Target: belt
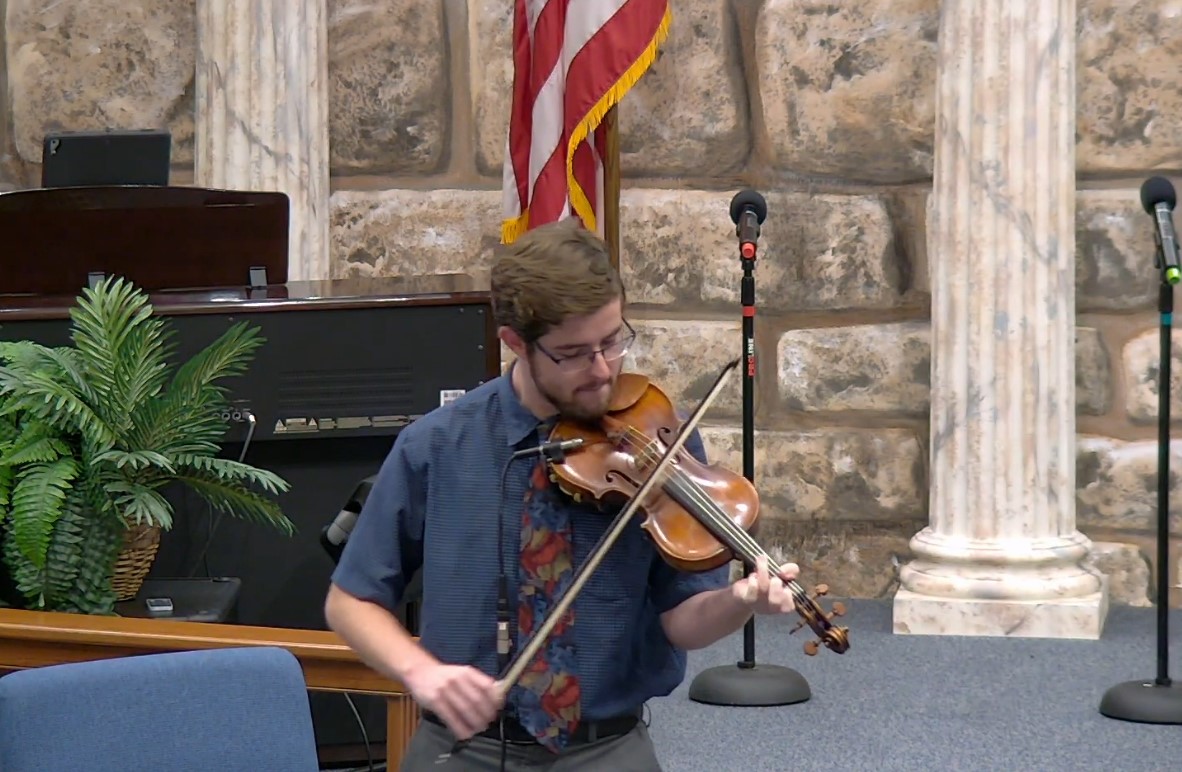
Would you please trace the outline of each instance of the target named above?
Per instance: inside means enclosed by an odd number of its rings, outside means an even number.
[[[591,743],[604,738],[626,734],[640,722],[641,712],[638,708],[634,713],[595,721],[580,721],[571,736],[570,743],[575,744]],[[518,744],[528,744],[537,742],[536,738],[513,717],[507,715],[502,723],[500,720],[476,736]],[[421,713],[423,719],[439,726],[446,727],[445,723],[435,714],[424,709]]]

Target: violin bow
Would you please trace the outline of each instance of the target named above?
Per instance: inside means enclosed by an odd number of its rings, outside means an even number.
[[[721,391],[740,361],[736,358],[726,365],[705,397],[688,419],[684,423],[676,438],[668,447],[641,486],[617,516],[608,530],[576,574],[571,584],[527,643],[519,652],[495,685],[498,696],[503,700],[511,687],[515,684],[603,558],[620,536],[641,502],[647,497],[671,460],[680,450],[706,411]]]

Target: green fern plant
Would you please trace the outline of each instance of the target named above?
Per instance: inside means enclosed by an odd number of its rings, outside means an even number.
[[[220,512],[269,524],[288,535],[295,529],[274,498],[289,485],[274,473],[218,456],[227,424],[218,414],[228,403],[222,379],[243,373],[263,339],[246,323],[238,323],[178,368],[169,363],[175,351],[170,326],[155,314],[146,294],[117,276],[84,290],[71,310],[71,346],[50,348],[30,341],[0,342],[0,526],[4,533],[2,560],[26,608],[97,614],[114,613],[113,573],[126,530],[135,524],[171,528],[174,510],[161,491],[172,483],[182,483]]]

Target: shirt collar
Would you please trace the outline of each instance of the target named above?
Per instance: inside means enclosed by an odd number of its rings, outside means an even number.
[[[499,388],[499,394],[505,425],[506,441],[508,446],[513,447],[535,434],[541,425],[548,422],[540,419],[524,406],[512,385],[512,378],[513,368],[518,364],[514,361],[502,377]]]

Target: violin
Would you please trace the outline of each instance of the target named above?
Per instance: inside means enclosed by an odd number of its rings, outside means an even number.
[[[804,653],[815,656],[821,644],[839,654],[849,650],[848,629],[832,624],[832,617],[844,615],[844,605],[835,602],[832,613],[823,611],[814,599],[829,590],[824,584],[817,587],[813,597],[784,572],[750,534],[759,521],[759,497],[751,481],[720,466],[704,464],[683,449],[683,444],[738,364],[737,358],[726,366],[702,402],[688,419],[681,423],[669,397],[643,374],[621,373],[606,415],[595,424],[563,418],[551,430],[550,440],[573,449],[550,461],[551,477],[563,492],[578,501],[594,501],[603,509],[625,500],[626,504],[574,577],[573,582],[498,683],[504,692],[519,676],[564,612],[639,507],[646,514],[642,526],[665,560],[678,569],[696,572],[714,569],[737,557],[752,566],[760,557],[766,558],[770,573],[780,578],[792,596],[800,621],[791,633],[807,624],[820,640],[805,643]]]
[[[660,483],[660,491],[639,504],[647,516],[641,524],[667,563],[681,570],[693,572],[712,570],[737,557],[752,566],[760,556],[768,560],[769,573],[782,579],[802,620],[792,632],[808,624],[828,650],[843,654],[849,648],[848,629],[834,626],[830,620],[845,613],[844,605],[835,602],[833,611],[825,614],[795,580],[787,579],[772,558],[751,535],[759,519],[759,496],[750,479],[717,465],[705,465],[684,449],[674,456],[673,469]],[[645,475],[677,437],[681,424],[670,398],[643,374],[621,373],[608,413],[597,426],[566,420],[558,422],[549,436],[552,441],[583,439],[580,449],[551,464],[552,477],[562,491],[577,501],[591,500],[608,507],[635,496]],[[818,641],[808,641],[804,647],[806,654],[815,655],[819,649]],[[816,595],[827,594],[827,586],[817,586]]]

